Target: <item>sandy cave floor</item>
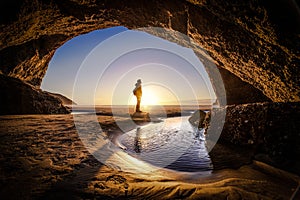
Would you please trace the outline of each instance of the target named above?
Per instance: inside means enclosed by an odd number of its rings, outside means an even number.
[[[33,198],[52,199],[64,198],[83,199],[92,199],[97,198],[112,199],[116,198],[121,199],[214,199],[290,199],[294,194],[294,199],[300,199],[300,193],[296,191],[299,186],[300,178],[295,175],[272,167],[263,163],[256,161],[236,169],[229,168],[215,171],[207,177],[198,177],[193,174],[172,172],[164,170],[150,174],[143,174],[124,172],[109,167],[100,163],[86,150],[77,134],[72,115],[17,115],[15,116],[0,116],[0,143],[1,153],[0,178],[1,182],[0,197],[4,199],[29,199]],[[115,125],[113,117],[109,116],[96,116],[109,137],[121,133]],[[116,120],[125,120],[121,118]],[[218,159],[227,159],[221,157]]]

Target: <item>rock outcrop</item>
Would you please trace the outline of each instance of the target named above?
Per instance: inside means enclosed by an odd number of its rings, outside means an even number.
[[[257,89],[253,86],[241,80],[241,79],[234,75],[230,72],[224,69],[220,68],[219,70],[224,83],[225,90],[226,94],[226,103],[227,105],[238,104],[253,103],[258,102],[269,102],[272,100],[271,99],[265,96],[261,91]]]
[[[205,128],[205,124],[204,122],[206,118],[210,118],[206,116],[210,114],[208,114],[201,110],[198,110],[194,112],[189,118],[189,122],[194,126],[198,128]]]
[[[244,149],[245,150],[252,155],[252,158],[266,162],[273,165],[299,174],[300,164],[299,160],[300,154],[300,136],[299,132],[300,128],[300,103],[254,103],[252,104],[245,104],[236,106],[232,105],[225,108],[216,109],[212,111],[212,116],[214,119],[218,119],[218,115],[226,109],[226,119],[223,127],[213,127],[222,130],[219,140],[222,143],[226,143],[228,147]],[[213,150],[211,154],[212,156],[216,156],[216,154],[222,154],[222,152],[216,152]],[[208,129],[208,140],[210,131]]]
[[[75,102],[63,95],[58,93],[54,93],[46,91],[43,92],[51,95],[61,100],[62,104],[66,106],[75,105],[77,105]]]
[[[209,53],[221,71],[228,97],[228,104],[234,104],[269,101],[282,102],[293,102],[300,101],[299,92],[300,88],[299,69],[300,58],[299,54],[300,44],[299,35],[300,31],[299,16],[295,2],[291,0],[268,1],[206,0],[197,0],[135,1],[131,0],[124,2],[115,0],[105,1],[58,0],[48,1],[40,0],[30,1],[12,0],[7,3],[3,2],[1,8],[11,12],[1,12],[0,29],[0,63],[1,73],[7,76],[14,77],[33,85],[39,87],[47,69],[48,64],[56,49],[75,36],[95,30],[115,26],[125,26],[129,28],[135,28],[153,26],[176,30],[188,35]]]
[[[18,79],[1,75],[0,76],[0,115],[15,114],[47,114],[70,113],[70,111],[63,106],[61,100],[47,93],[35,88],[29,84],[25,83]]]

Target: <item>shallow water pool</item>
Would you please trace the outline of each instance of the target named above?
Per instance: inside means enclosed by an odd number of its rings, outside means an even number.
[[[213,167],[205,145],[204,130],[198,130],[190,125],[188,121],[188,117],[175,117],[173,118],[168,118],[161,122],[157,123],[152,123],[144,126],[140,126],[124,134],[118,138],[119,142],[126,150],[129,155],[156,166],[170,169],[178,171],[192,172],[205,171],[211,171]]]

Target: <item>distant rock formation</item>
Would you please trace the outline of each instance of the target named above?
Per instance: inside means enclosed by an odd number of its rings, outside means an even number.
[[[54,97],[54,96],[35,88],[29,84],[25,83],[18,79],[1,75],[0,76],[0,115],[27,114],[65,114],[71,112],[67,108],[63,106],[62,101],[58,98]]]
[[[44,92],[49,94],[61,100],[63,105],[67,106],[68,105],[77,105],[77,103],[76,103],[70,99],[63,95],[58,93],[54,93],[46,91],[44,91]]]

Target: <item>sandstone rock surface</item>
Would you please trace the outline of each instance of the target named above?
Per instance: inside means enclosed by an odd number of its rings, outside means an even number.
[[[74,37],[94,30],[116,26],[125,26],[131,29],[135,28],[151,26],[175,30],[188,35],[208,52],[221,71],[228,97],[227,104],[236,104],[254,102],[273,101],[277,102],[300,101],[299,92],[300,88],[299,69],[300,58],[299,54],[300,44],[299,35],[300,31],[299,20],[299,14],[294,1],[260,1],[214,0],[210,1],[198,0],[135,1],[131,0],[124,2],[113,0],[100,2],[92,0],[83,1],[79,0],[61,0],[46,1],[42,0],[30,1],[12,0],[0,7],[11,12],[1,12],[0,29],[0,65],[1,71],[4,75],[16,78],[39,87],[44,76],[49,62],[58,47]],[[236,79],[233,84],[232,79]]]

